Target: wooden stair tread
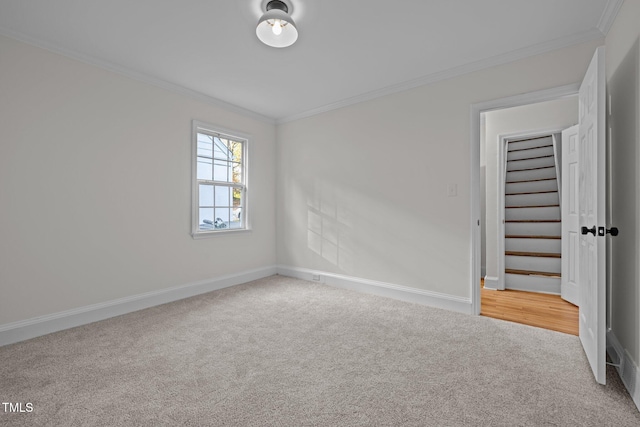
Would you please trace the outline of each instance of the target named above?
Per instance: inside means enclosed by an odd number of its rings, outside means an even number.
[[[555,169],[555,165],[551,166],[546,166],[529,168],[523,169],[507,170],[507,172],[519,172],[526,171],[539,170],[553,168]]]
[[[511,193],[505,193],[505,196],[524,195],[541,194],[558,193],[558,191],[556,190],[548,190],[546,191],[537,191],[531,192]]]
[[[510,223],[559,223],[562,221],[560,220],[552,220],[549,219],[545,220],[505,220],[505,222]]]
[[[505,269],[505,273],[510,274],[524,275],[533,276],[542,276],[546,277],[559,278],[561,277],[560,273],[546,272],[535,271],[527,270]]]
[[[549,239],[560,240],[562,236],[557,236],[537,235],[506,235],[505,238],[510,238],[531,239]]]
[[[535,137],[523,139],[513,140],[509,140],[508,143],[514,143],[523,142],[541,139],[550,138],[550,135],[544,135],[546,136]]]
[[[542,148],[546,148],[553,147],[552,143],[547,145],[543,145],[534,147],[518,149],[510,149],[509,148],[508,153],[513,152],[518,152],[522,151],[538,149]],[[519,142],[521,141],[516,141]]]
[[[552,253],[536,252],[532,252],[510,251],[505,251],[505,255],[518,256],[540,257],[549,258],[561,258],[561,254],[559,253]]]
[[[505,206],[505,209],[522,208],[541,208],[556,207],[560,207],[560,205],[558,204],[553,204],[551,205],[532,205],[512,206]]]
[[[555,176],[554,178],[550,178],[534,179],[530,180],[512,181],[506,181],[506,184],[520,183],[531,182],[547,181],[552,180],[556,180]]]
[[[554,155],[553,154],[549,155],[539,156],[527,158],[522,159],[518,159],[508,160],[508,162],[513,162],[529,160],[540,159],[554,157]]]

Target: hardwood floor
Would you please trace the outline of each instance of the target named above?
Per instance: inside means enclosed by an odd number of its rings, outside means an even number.
[[[578,336],[578,308],[562,299],[557,295],[552,295],[529,292],[509,290],[499,291],[485,289],[482,283],[481,296],[481,315],[485,316],[534,326]]]

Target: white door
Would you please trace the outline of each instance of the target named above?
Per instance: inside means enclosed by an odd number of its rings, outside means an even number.
[[[578,207],[579,195],[578,152],[578,130],[580,126],[576,125],[562,132],[562,142],[561,189],[562,247],[561,270],[561,297],[574,305],[579,306],[579,289],[578,285],[579,269],[578,261],[580,232]]]
[[[579,317],[579,336],[597,382],[605,385],[605,327],[606,245],[605,190],[605,91],[604,47],[600,47],[595,52],[579,91],[579,159],[578,163],[579,185],[579,197],[578,204],[581,233],[579,239],[579,278],[580,284]]]

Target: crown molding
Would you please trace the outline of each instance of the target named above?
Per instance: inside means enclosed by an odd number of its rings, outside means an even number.
[[[608,1],[602,14],[597,25],[597,29],[605,36],[607,35],[616,18],[619,11],[624,1],[625,0],[608,0]]]
[[[276,124],[282,124],[298,120],[352,105],[415,88],[421,86],[456,77],[496,66],[501,65],[567,47],[604,38],[600,30],[594,28],[588,31],[523,48],[482,60],[466,64],[431,74],[412,80],[362,94],[300,113],[276,120]]]
[[[182,95],[195,99],[200,101],[235,113],[245,117],[275,125],[275,119],[199,92],[144,73],[138,72],[128,68],[109,61],[105,61],[73,50],[67,49],[43,40],[28,36],[22,33],[0,27],[0,35],[76,60],[77,60],[102,69],[119,74],[137,81],[145,83]]]

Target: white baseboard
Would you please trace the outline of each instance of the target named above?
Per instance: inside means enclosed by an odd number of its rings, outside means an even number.
[[[614,364],[620,364],[616,368],[624,384],[636,406],[640,411],[640,370],[626,350],[622,346],[613,331],[607,331],[607,350]],[[612,355],[612,350],[616,352]]]
[[[174,287],[90,305],[21,321],[0,325],[0,346],[17,342],[54,332],[102,320],[205,293],[244,283],[277,274],[277,267],[271,266],[235,274]]]
[[[499,279],[498,277],[488,276],[484,276],[484,287],[487,289],[496,290],[501,289],[499,286]]]
[[[459,297],[398,285],[366,279],[314,270],[282,265],[277,266],[278,274],[318,283],[321,283],[340,288],[352,290],[424,305],[468,314],[472,314],[472,306],[470,298]],[[314,276],[319,279],[314,281]]]

